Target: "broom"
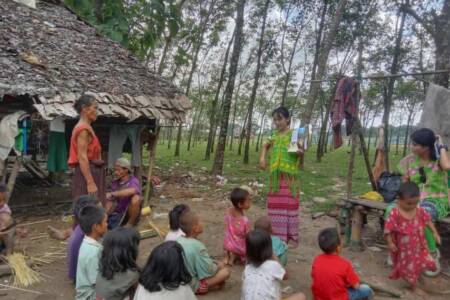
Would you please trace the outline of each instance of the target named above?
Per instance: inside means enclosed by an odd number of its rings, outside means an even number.
[[[12,273],[14,277],[14,281],[13,285],[15,286],[26,287],[30,286],[41,281],[41,277],[39,273],[35,271],[28,266],[24,255],[19,253],[15,253],[5,257],[6,262],[11,267]]]
[[[164,238],[167,233],[157,227],[151,220],[149,216],[151,214],[151,210],[150,206],[147,206],[143,208],[142,207],[141,214],[144,217],[146,217],[147,221],[152,229],[156,231],[156,232],[160,238]]]

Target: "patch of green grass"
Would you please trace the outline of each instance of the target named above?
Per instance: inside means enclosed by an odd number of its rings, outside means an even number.
[[[325,211],[329,210],[333,207],[336,200],[346,194],[346,182],[347,178],[349,154],[350,150],[348,147],[343,147],[335,151],[326,153],[321,163],[316,162],[315,148],[309,149],[305,157],[305,168],[300,172],[301,188],[302,192],[301,201],[309,201],[314,197],[323,197],[331,201],[318,205],[314,204],[313,211]],[[172,168],[182,170],[184,173],[190,171],[197,174],[205,167],[208,172],[211,170],[214,158],[214,152],[209,161],[204,160],[204,156],[206,147],[205,143],[199,144],[194,147],[188,152],[186,143],[182,144],[180,157],[174,157],[175,143],[172,143],[171,149],[167,149],[167,142],[164,144],[159,144],[157,148],[157,157],[156,164],[160,169],[165,170]],[[267,178],[267,173],[259,169],[258,165],[259,157],[259,153],[256,153],[253,145],[251,148],[250,164],[244,165],[242,156],[237,155],[237,146],[236,144],[233,151],[226,150],[223,175],[228,179],[228,184],[223,188],[230,188],[233,186],[242,185],[257,180],[258,182],[266,184]],[[362,155],[357,152],[355,160],[355,167],[353,175],[353,183],[352,194],[359,195],[371,190],[371,186],[369,180]],[[392,152],[390,162],[391,166],[396,166],[401,157]],[[373,162],[374,149],[371,149],[370,161]]]

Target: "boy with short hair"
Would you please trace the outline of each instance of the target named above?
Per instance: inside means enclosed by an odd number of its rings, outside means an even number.
[[[215,288],[220,288],[230,276],[230,272],[228,268],[225,267],[223,263],[213,261],[207,252],[205,245],[196,238],[203,232],[203,227],[199,217],[194,211],[189,211],[182,214],[180,218],[180,229],[187,235],[178,238],[177,241],[183,248],[185,255],[185,261],[192,278],[191,286],[196,294],[202,295]]]
[[[95,289],[95,284],[98,273],[100,254],[102,250],[102,246],[99,242],[108,229],[107,216],[103,208],[92,206],[85,206],[80,212],[78,216],[81,228],[85,235],[79,251],[76,278],[76,300],[96,300]]]
[[[342,249],[341,240],[336,228],[326,228],[319,233],[318,240],[319,245],[324,253],[315,257],[313,262],[311,274],[313,281],[312,288],[312,292],[315,300],[357,300],[368,299],[373,296],[373,291],[368,285],[360,283],[360,279],[355,272],[350,262],[340,256]]]
[[[13,253],[15,238],[15,223],[11,215],[12,213],[6,201],[7,195],[7,189],[4,184],[0,184],[0,253],[4,254],[9,255]]]

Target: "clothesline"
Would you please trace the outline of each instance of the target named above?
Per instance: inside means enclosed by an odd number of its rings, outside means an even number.
[[[370,75],[361,77],[360,79],[363,80],[382,79],[396,77],[410,76],[429,75],[439,74],[446,73],[450,73],[450,70],[438,70],[434,71],[417,72],[413,73],[400,73],[396,74],[380,75]],[[334,81],[337,79],[335,78],[326,78],[328,79],[312,80],[306,81],[311,83],[315,82],[319,82]]]

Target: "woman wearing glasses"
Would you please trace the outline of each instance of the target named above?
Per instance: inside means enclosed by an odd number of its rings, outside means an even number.
[[[414,132],[411,136],[411,153],[400,161],[398,169],[403,176],[403,182],[414,182],[419,186],[421,193],[421,199],[420,206],[426,210],[431,216],[433,221],[439,220],[448,216],[450,212],[449,201],[450,200],[448,178],[448,172],[450,169],[450,159],[447,153],[447,146],[443,144],[440,137],[435,135],[433,131],[425,127]],[[439,260],[439,253],[436,242],[430,229],[426,227],[425,234],[430,253],[436,258],[437,264]]]

